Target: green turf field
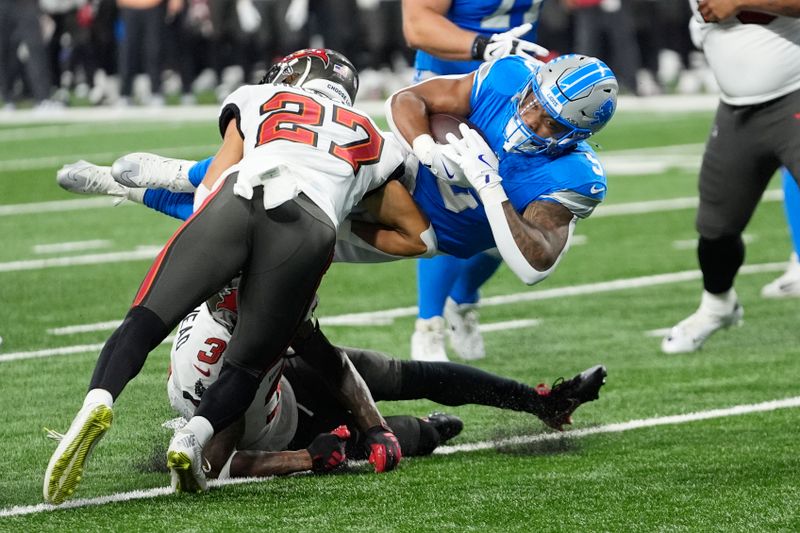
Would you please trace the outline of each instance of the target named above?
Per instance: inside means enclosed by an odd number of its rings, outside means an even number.
[[[396,472],[377,476],[358,464],[338,475],[293,477],[218,487],[201,496],[155,495],[170,483],[162,459],[171,433],[160,424],[173,416],[164,391],[169,348],[159,347],[116,404],[114,426],[95,451],[77,495],[79,507],[52,511],[40,503],[43,473],[55,444],[44,436],[43,427],[65,431],[82,400],[99,348],[111,329],[57,335],[53,329],[119,320],[125,313],[155,250],[167,240],[179,223],[138,206],[110,204],[68,194],[55,186],[55,170],[63,163],[82,158],[106,164],[125,152],[145,150],[196,159],[212,153],[218,138],[214,121],[39,125],[4,124],[0,129],[0,372],[0,531],[500,531],[800,531],[800,499],[797,407],[770,408],[733,416],[727,408],[800,397],[798,300],[762,300],[759,288],[779,274],[791,251],[776,180],[748,229],[747,269],[736,285],[745,310],[745,326],[717,334],[697,355],[664,356],[659,349],[660,338],[647,332],[671,326],[696,308],[700,291],[699,277],[680,280],[670,274],[696,271],[694,209],[679,199],[696,197],[696,171],[712,113],[620,113],[597,139],[600,157],[610,169],[607,204],[576,228],[577,241],[552,277],[536,287],[525,287],[504,266],[484,289],[483,324],[537,318],[538,326],[485,332],[488,357],[476,365],[532,384],[571,376],[596,362],[607,365],[609,376],[599,401],[581,407],[574,416],[576,432],[553,437],[531,416],[475,406],[445,409],[465,419],[465,431],[451,443],[477,447],[404,462]],[[323,319],[347,313],[373,313],[415,305],[415,265],[410,261],[383,265],[334,265],[322,285],[319,314]],[[367,347],[407,358],[414,316],[408,313],[387,325],[326,327],[335,343]],[[438,406],[424,401],[380,405],[384,414],[426,414]],[[716,417],[655,425],[663,417],[717,409]],[[644,211],[632,212],[632,204],[674,199],[672,205],[646,204]],[[520,445],[502,440],[514,436],[532,437]],[[105,495],[126,501],[102,503]]]

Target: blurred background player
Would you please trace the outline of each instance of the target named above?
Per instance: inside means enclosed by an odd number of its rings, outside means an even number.
[[[497,0],[403,0],[403,32],[409,45],[417,50],[414,67],[416,82],[438,75],[465,74],[474,71],[484,61],[497,59],[512,54],[519,54],[530,58],[546,55],[547,50],[533,43],[543,0],[510,3]],[[484,342],[478,326],[479,289],[496,271],[502,260],[497,254],[480,252],[468,258],[445,255],[418,260],[417,269],[418,297],[418,316],[411,339],[411,359],[446,362],[445,331],[455,352],[462,359],[473,360],[485,357]]]
[[[768,298],[800,297],[800,262],[798,258],[800,251],[800,187],[792,175],[786,168],[782,168],[781,172],[784,195],[784,206],[791,242],[793,248],[786,271],[776,279],[764,286],[761,291],[762,296]]]
[[[797,118],[800,99],[800,0],[754,0],[747,3],[748,9],[744,10],[729,0],[689,0],[695,13],[691,23],[695,42],[704,52],[721,89],[720,101],[703,157],[699,180],[700,201],[696,218],[696,226],[699,233],[698,258],[703,277],[703,291],[699,309],[674,326],[663,340],[661,347],[665,353],[694,352],[716,331],[742,323],[743,311],[733,287],[735,277],[744,260],[745,247],[741,237],[769,181],[777,169],[784,165],[794,177],[800,176],[800,122]]]
[[[449,278],[426,287],[429,277],[423,272],[420,276],[421,318],[412,344],[438,346],[437,351],[415,351],[416,360],[446,360],[441,340],[443,327],[441,317],[426,317],[425,301],[432,295],[438,295],[440,304],[451,287],[465,287],[452,277],[467,263],[492,264],[492,269],[482,268],[482,273],[492,272],[500,260],[478,252],[496,248],[514,273],[529,285],[542,280],[550,273],[565,250],[576,217],[586,218],[606,195],[605,173],[593,150],[583,141],[610,121],[615,108],[618,87],[612,71],[598,59],[573,55],[559,57],[545,64],[531,62],[515,55],[483,64],[474,74],[433,78],[396,93],[387,101],[387,117],[393,130],[426,166],[420,166],[413,197],[430,219],[437,234],[439,252],[447,254],[441,263],[457,265],[438,273]],[[428,116],[434,113],[449,113],[468,118],[484,135],[489,144],[491,158],[499,159],[499,175],[503,176],[503,185],[493,183],[510,196],[512,210],[499,193],[492,198],[490,209],[476,188],[448,177],[459,167],[447,158],[447,146],[437,144],[431,136]],[[465,342],[481,348],[480,353],[472,352],[468,357],[483,355],[482,343],[473,334]],[[461,304],[459,316],[474,322],[470,308]],[[471,267],[464,279],[485,281],[485,276],[475,276]],[[513,222],[513,230],[505,225]]]

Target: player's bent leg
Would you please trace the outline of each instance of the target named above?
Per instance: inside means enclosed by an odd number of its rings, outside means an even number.
[[[443,255],[417,261],[418,301],[419,312],[411,342],[411,356],[412,360],[429,361],[448,361],[445,346],[445,324],[443,316],[446,298],[466,261],[462,259]]]
[[[167,189],[174,192],[193,192],[196,188],[189,180],[189,170],[197,161],[169,158],[149,153],[131,153],[116,160],[111,167],[111,174],[116,182],[127,187]]]
[[[484,252],[467,259],[454,283],[444,308],[444,317],[448,327],[447,331],[451,346],[458,356],[466,360],[477,360],[485,357],[485,351],[483,338],[479,328],[479,317],[477,309],[480,288],[497,270],[502,262],[500,257],[491,253]]]
[[[763,287],[761,291],[762,297],[773,298],[800,297],[800,261],[798,261],[798,252],[800,252],[800,187],[786,168],[782,169],[785,214],[788,224],[794,250],[792,254],[786,271],[779,277]]]
[[[113,413],[111,408],[101,403],[87,403],[78,413],[67,432],[60,437],[60,441],[50,460],[45,473],[43,491],[45,501],[54,504],[61,504],[72,495],[83,476],[86,462],[94,448],[110,427],[113,419]]]
[[[107,166],[99,166],[83,160],[64,165],[58,170],[56,179],[59,186],[65,190],[76,194],[95,195],[107,195],[125,198],[130,189],[116,182],[111,175],[111,168]]]

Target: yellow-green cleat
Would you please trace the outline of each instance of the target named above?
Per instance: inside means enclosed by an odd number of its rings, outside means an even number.
[[[203,467],[202,449],[193,433],[182,428],[176,432],[169,446],[167,454],[167,465],[171,474],[171,486],[178,492],[199,493],[207,490],[207,485],[205,473]]]
[[[60,442],[49,462],[44,478],[43,493],[46,502],[59,505],[72,496],[83,475],[85,464],[94,447],[109,429],[113,419],[113,412],[111,408],[103,404],[91,404],[84,407],[79,411],[66,434],[60,437]],[[50,434],[57,435],[54,431]]]

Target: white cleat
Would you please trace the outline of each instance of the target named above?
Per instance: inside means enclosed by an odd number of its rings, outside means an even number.
[[[43,494],[46,502],[58,505],[64,502],[67,498],[71,497],[82,478],[86,463],[94,447],[109,429],[113,419],[113,413],[111,408],[103,404],[98,403],[84,406],[78,413],[71,424],[66,434],[60,435],[55,432],[49,432],[52,436],[60,441],[50,460],[44,477]]]
[[[458,356],[465,360],[477,360],[486,357],[484,343],[479,327],[477,304],[458,304],[448,296],[444,310],[444,317],[449,327],[448,334],[451,346]]]
[[[761,296],[765,298],[777,298],[800,297],[800,262],[796,253],[792,253],[789,264],[785,273],[773,281],[763,287],[761,291]]]
[[[175,192],[193,192],[197,189],[189,181],[188,171],[197,161],[168,158],[149,153],[131,153],[116,160],[111,167],[111,174],[118,183],[125,186],[135,188],[165,189]]]
[[[411,338],[411,360],[434,362],[446,362],[448,359],[445,348],[445,322],[443,317],[436,316],[429,319],[417,319],[415,326],[415,330]]]
[[[203,464],[202,449],[194,433],[184,428],[179,430],[174,435],[167,450],[167,465],[171,474],[171,486],[178,492],[200,493],[207,490],[207,484]]]
[[[693,352],[699,350],[710,336],[719,330],[741,325],[743,321],[743,308],[736,299],[735,293],[731,290],[732,301],[721,308],[718,301],[710,303],[713,296],[708,293],[704,292],[701,304],[697,311],[673,327],[662,341],[661,348],[663,353],[672,354]]]
[[[125,198],[129,189],[121,185],[114,180],[111,173],[111,167],[95,165],[83,160],[64,165],[57,171],[57,183],[64,189],[75,194],[98,195],[107,195]]]

